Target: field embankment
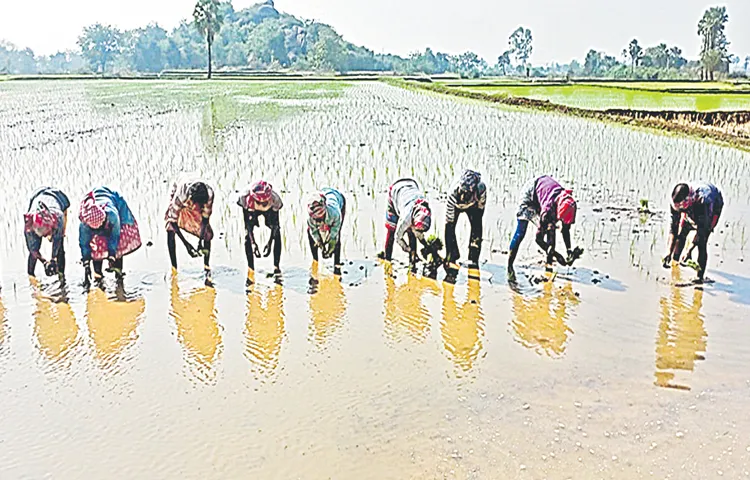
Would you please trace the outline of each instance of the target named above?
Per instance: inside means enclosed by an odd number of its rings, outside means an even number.
[[[512,91],[513,86],[499,86],[447,84],[421,81],[386,79],[388,83],[405,88],[427,90],[443,94],[507,105],[555,112],[571,115],[678,133],[695,137],[706,138],[746,150],[750,150],[750,108],[733,110],[702,108],[702,104],[698,103],[698,109],[692,110],[681,108],[649,108],[660,103],[640,104],[640,108],[612,107],[618,104],[606,99],[592,106],[591,95],[587,96],[586,103],[567,97],[561,100],[544,98],[539,98],[534,89],[549,89],[548,85],[536,87],[532,85],[521,87],[522,91],[516,92]],[[684,89],[679,93],[672,94],[662,90],[657,93],[664,96],[675,95],[663,102],[670,106],[670,102],[680,101],[687,94]],[[623,90],[621,85],[610,87],[594,87],[604,95],[610,90]],[[750,95],[744,91],[732,94],[735,98],[746,97],[750,106]],[[703,90],[700,95],[715,95],[712,90]],[[743,98],[736,102],[731,105],[742,105]],[[635,87],[643,91],[648,88]]]

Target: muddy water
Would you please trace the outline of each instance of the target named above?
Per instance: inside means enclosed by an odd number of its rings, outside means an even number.
[[[509,111],[371,84],[352,86],[337,99],[320,98],[273,120],[246,118],[207,141],[202,106],[179,103],[161,110],[116,84],[53,83],[0,86],[0,154],[3,158],[1,202],[3,244],[0,301],[0,478],[118,478],[516,478],[743,478],[750,475],[750,380],[747,320],[750,302],[750,277],[744,260],[748,214],[747,154],[703,143],[558,116]],[[126,258],[126,282],[87,292],[73,253],[65,285],[46,277],[27,279],[20,218],[28,192],[38,183],[56,183],[76,199],[95,183],[106,183],[120,190],[130,202],[147,240],[154,244]],[[483,171],[490,190],[480,281],[470,280],[464,270],[455,286],[407,274],[397,263],[392,271],[372,261],[383,235],[384,191],[392,177],[413,174],[425,187],[441,219],[444,195],[453,175],[468,162]],[[536,171],[552,172],[575,186],[582,208],[574,239],[587,250],[579,265],[546,274],[531,245],[519,255],[519,284],[511,288],[505,280],[504,255],[513,220],[516,190]],[[690,278],[689,270],[664,271],[659,265],[667,226],[663,208],[669,186],[679,178],[710,178],[722,186],[728,207],[712,241],[708,284],[701,289],[679,286]],[[213,255],[215,290],[202,285],[200,265],[179,252],[180,272],[170,274],[162,224],[168,179],[182,168],[199,168],[218,190],[213,224],[220,235]],[[261,259],[257,285],[246,293],[240,219],[234,192],[261,173],[285,193],[283,285],[264,278],[271,262]],[[311,266],[305,247],[302,200],[307,190],[326,184],[340,186],[350,200],[343,241],[347,265],[341,282],[332,277],[330,265]],[[77,225],[73,220],[65,250],[75,252]],[[640,199],[648,199],[653,215],[636,212]],[[144,83],[142,92],[164,85]],[[469,240],[462,224],[461,245]]]

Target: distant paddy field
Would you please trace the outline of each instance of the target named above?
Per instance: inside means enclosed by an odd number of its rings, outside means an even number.
[[[687,82],[635,82],[615,82],[603,84],[516,84],[488,83],[478,84],[477,83],[445,83],[447,87],[463,89],[489,95],[504,95],[546,101],[565,106],[592,110],[623,109],[665,111],[687,111],[704,112],[750,110],[750,85],[735,84]]]

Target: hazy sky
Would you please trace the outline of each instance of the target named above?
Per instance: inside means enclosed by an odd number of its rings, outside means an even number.
[[[506,47],[508,35],[519,25],[530,27],[534,37],[532,61],[536,64],[558,61],[564,64],[574,58],[582,59],[590,47],[618,55],[634,36],[645,46],[662,42],[679,45],[687,58],[696,57],[699,46],[696,25],[706,7],[718,4],[702,0],[467,0],[450,2],[442,0],[276,0],[276,8],[299,17],[313,19],[332,25],[348,41],[382,52],[405,54],[428,47],[449,53],[473,50],[492,63]],[[49,54],[59,50],[73,48],[83,26],[97,22],[112,24],[124,29],[133,28],[156,22],[169,30],[191,14],[194,0],[4,0],[0,18],[0,37],[19,46],[30,47],[38,54]],[[730,19],[727,34],[731,43],[730,51],[743,57],[750,54],[750,0],[727,0],[719,4],[727,7]],[[238,9],[258,2],[253,0],[234,0],[233,5]]]

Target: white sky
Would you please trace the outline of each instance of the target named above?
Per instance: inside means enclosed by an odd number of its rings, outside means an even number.
[[[679,45],[687,58],[696,58],[699,47],[697,23],[706,8],[716,4],[701,0],[468,0],[448,2],[443,0],[276,0],[276,8],[299,17],[313,19],[332,25],[346,40],[382,52],[405,54],[428,47],[449,53],[473,50],[492,63],[507,46],[508,35],[519,25],[531,28],[534,39],[533,63],[540,64],[555,61],[566,63],[575,58],[582,59],[590,47],[619,56],[624,47],[634,36],[645,46],[662,42]],[[74,48],[77,37],[85,25],[99,22],[129,29],[156,22],[169,30],[191,14],[194,0],[2,0],[0,19],[0,37],[22,47],[30,47],[38,54],[49,54],[59,50]],[[727,31],[731,52],[743,57],[750,54],[750,0],[724,0],[730,19]],[[256,0],[233,0],[235,10],[258,2]]]

